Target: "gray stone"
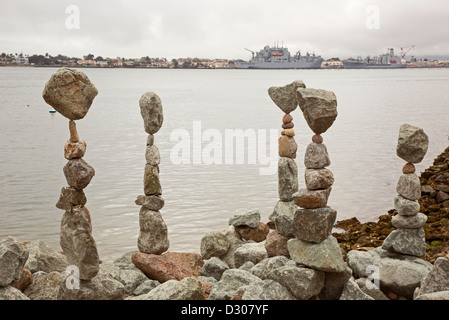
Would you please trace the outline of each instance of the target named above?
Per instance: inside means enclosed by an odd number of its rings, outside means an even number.
[[[292,237],[287,237],[282,235],[278,232],[276,230],[272,230],[267,236],[265,243],[265,248],[267,251],[268,257],[280,256],[284,256],[290,259],[290,255],[287,248],[287,241]]]
[[[203,259],[208,259],[212,257],[220,257],[224,255],[229,249],[231,245],[230,241],[223,232],[214,231],[208,233],[201,239],[201,243],[200,252]]]
[[[84,118],[88,111],[94,99],[99,92],[84,73],[73,69],[65,68],[61,68],[54,73],[46,84],[42,94],[45,101],[57,111],[65,117],[72,120],[76,120]]]
[[[325,272],[325,277],[324,286],[318,295],[320,300],[338,300],[340,297],[346,284],[352,276],[352,269],[347,266],[344,272]]]
[[[398,253],[420,257],[424,257],[426,249],[425,234],[422,228],[416,229],[397,229],[392,231],[383,242],[382,247],[384,250],[391,251]]]
[[[167,226],[162,217],[159,211],[152,211],[142,207],[139,214],[139,221],[140,231],[137,243],[138,248],[140,252],[151,254],[161,254],[166,251],[167,251],[169,247],[168,230]]]
[[[64,166],[63,171],[66,178],[68,185],[78,190],[82,190],[88,186],[95,174],[95,170],[85,161],[81,158],[76,158],[78,159],[73,159],[68,161],[68,163]]]
[[[235,265],[237,268],[244,264],[245,262],[250,261],[256,264],[264,259],[268,257],[267,252],[265,248],[264,243],[245,243],[235,250],[234,257]]]
[[[82,190],[78,190],[72,187],[63,187],[61,190],[59,199],[55,206],[58,208],[66,211],[70,211],[74,206],[83,206],[87,203],[87,199],[83,191]]]
[[[33,283],[24,291],[24,294],[32,300],[57,300],[60,287],[62,283],[64,283],[69,273],[65,272],[53,271],[38,277],[34,277]]]
[[[250,272],[250,270],[256,265],[251,261],[247,261],[237,269],[244,270]]]
[[[402,174],[399,179],[398,182],[396,190],[399,194],[405,198],[413,201],[414,200],[418,200],[421,196],[421,189],[420,180],[418,176],[414,173],[410,173],[412,174]]]
[[[229,219],[229,225],[238,226],[247,226],[251,228],[257,228],[260,221],[260,212],[257,208],[248,212],[244,213],[235,214],[234,216]]]
[[[229,266],[223,261],[217,257],[213,257],[204,262],[201,273],[205,276],[209,277],[213,277],[215,279],[219,281],[220,280],[222,275],[225,271],[229,269]]]
[[[296,162],[292,159],[287,157],[280,157],[278,163],[278,189],[279,199],[283,201],[291,201],[294,193],[298,191],[298,170]]]
[[[245,243],[240,237],[236,231],[234,226],[228,226],[223,232],[224,236],[225,235],[228,240],[230,245],[228,250],[224,255],[219,258],[225,261],[230,268],[235,268],[235,263],[234,254],[237,248],[238,248]]]
[[[298,103],[296,95],[296,90],[299,88],[306,88],[305,84],[300,80],[297,80],[283,87],[271,87],[267,90],[270,97],[273,101],[282,111],[286,113],[290,113],[294,111],[297,107]]]
[[[272,280],[268,279],[251,283],[247,286],[241,300],[295,300],[295,297],[290,293],[288,289],[279,283]]]
[[[436,292],[419,295],[415,300],[449,300],[449,291],[438,291],[440,292]]]
[[[353,278],[351,278],[346,284],[341,295],[339,300],[373,300],[375,299],[363,292]]]
[[[0,287],[0,301],[5,300],[30,300],[28,297],[19,290],[11,286],[7,286],[3,287]]]
[[[148,279],[146,275],[140,270],[135,268],[131,269],[123,268],[125,267],[120,267],[113,263],[104,263],[100,265],[100,269],[102,273],[106,274],[123,284],[126,294],[131,294],[135,291],[137,287]]]
[[[152,146],[154,143],[154,136],[153,134],[149,134],[147,138],[147,143],[146,141],[147,146]]]
[[[279,200],[276,204],[272,213],[269,217],[270,220],[274,222],[276,227],[276,231],[281,235],[288,237],[294,237],[293,230],[293,220],[295,213],[299,208],[293,201],[283,201]]]
[[[394,199],[394,207],[397,211],[399,215],[410,216],[416,215],[419,211],[420,209],[420,205],[418,201],[416,200],[410,200],[405,198],[400,195],[397,195]]]
[[[325,144],[321,143],[312,143],[307,146],[304,158],[304,164],[307,169],[321,169],[326,167],[330,165],[331,163]]]
[[[95,241],[92,235],[91,217],[89,212],[86,207],[82,207],[69,211],[65,212],[61,221],[60,240],[60,244],[69,264],[72,265],[76,265],[79,269],[80,275],[80,279],[85,280],[89,280],[95,277],[99,270],[99,257]]]
[[[311,209],[322,208],[327,206],[327,202],[331,191],[331,188],[319,190],[310,190],[303,188],[297,192],[292,195],[293,200],[297,206],[307,209]]]
[[[386,295],[369,280],[371,279],[364,278],[360,278],[355,280],[355,281],[361,290],[366,294],[370,296],[375,300],[390,300]],[[368,289],[367,283],[371,282]]]
[[[80,158],[84,156],[86,152],[87,147],[87,143],[83,140],[81,139],[80,138],[78,142],[66,141],[65,145],[64,146],[64,156],[67,160],[71,160],[76,158]]]
[[[392,217],[391,222],[394,227],[404,229],[416,229],[421,227],[426,223],[427,219],[427,215],[426,215],[422,213],[418,213],[418,214],[411,216],[399,215],[399,214]]]
[[[205,294],[202,288],[201,282],[194,277],[186,277],[180,281],[174,280],[169,280],[161,284],[146,294],[141,295],[129,300],[205,300]]]
[[[299,105],[308,124],[314,133],[319,134],[326,132],[329,127],[333,124],[337,116],[337,101],[334,93],[326,90],[306,88],[299,88],[297,91],[297,97]]]
[[[235,292],[241,287],[245,285],[249,285],[250,283],[263,280],[246,271],[238,269],[230,269],[225,271],[222,275],[221,280],[214,284],[211,290],[208,300],[231,300],[234,296]]]
[[[423,280],[421,282],[420,290],[420,294],[428,294],[437,292],[442,291],[449,291],[449,259],[442,257],[440,257],[435,260],[433,267]]]
[[[62,254],[51,248],[46,245],[43,241],[37,240],[26,244],[26,248],[27,248],[29,252],[29,256],[25,266],[32,274],[38,271],[42,271],[48,273],[53,271],[57,271],[61,272],[65,271],[69,264],[66,257]]]
[[[157,287],[157,286],[161,284],[156,280],[154,280],[148,279],[143,282],[134,290],[133,295],[137,296],[149,293],[149,292]]]
[[[20,240],[12,236],[8,236],[0,239],[0,287],[4,287],[10,285],[14,281],[19,281],[22,275],[22,271],[28,258],[29,254],[28,250],[24,244]]]
[[[145,131],[149,134],[154,134],[159,131],[162,125],[163,121],[163,113],[162,104],[160,99],[158,95],[152,92],[146,92],[140,97],[139,103],[142,119],[143,117]]]
[[[288,249],[292,259],[296,262],[317,270],[328,272],[344,272],[346,269],[343,259],[343,255],[337,240],[331,235],[324,241],[318,244],[296,239],[290,239],[287,243]]]
[[[408,162],[414,163],[418,163],[422,161],[428,149],[429,141],[428,135],[424,133],[423,129],[407,124],[403,124],[400,128],[399,133],[398,142],[396,150],[397,155],[404,160]]]
[[[77,288],[67,284],[70,280],[71,275],[67,276],[61,284],[58,293],[57,300],[123,300],[125,296],[125,290],[122,284],[108,275],[100,272],[98,275],[89,281],[85,281],[81,280],[79,283],[79,288]]]
[[[293,222],[293,232],[296,238],[302,240],[310,242],[319,243],[323,242],[327,237],[331,235],[333,226],[337,216],[337,211],[329,207],[313,209],[300,209],[295,214]]]
[[[152,166],[156,166],[160,164],[160,154],[159,150],[156,145],[151,145],[153,146],[147,146],[146,151],[145,158],[146,156],[146,162],[147,164]]]
[[[136,205],[142,206],[149,210],[156,211],[158,211],[164,207],[165,201],[161,196],[153,195],[147,196],[143,195],[139,195],[135,201]]]
[[[262,260],[256,264],[249,270],[250,272],[258,277],[263,280],[267,278],[267,274],[273,270],[280,267],[285,265],[289,260],[289,259],[284,256],[275,256],[277,257],[272,257],[266,258]]]
[[[159,173],[158,166],[152,166],[147,164],[146,166],[145,164],[144,177],[144,192],[146,196],[157,195],[155,196],[160,195],[162,194],[162,190],[159,178]]]
[[[113,261],[113,264],[119,267],[130,269],[134,269],[138,270],[134,265],[132,261],[132,255],[139,251],[134,250],[133,251],[127,252],[118,258]]]
[[[321,291],[324,285],[325,277],[325,273],[317,270],[306,268],[301,268],[290,265],[286,265],[275,269],[268,273],[267,278],[275,281],[286,287],[295,298],[299,300],[307,300],[316,295]]]
[[[329,188],[333,185],[334,181],[334,177],[331,171],[325,168],[321,169],[306,169],[305,172],[305,183],[308,190],[328,189]]]

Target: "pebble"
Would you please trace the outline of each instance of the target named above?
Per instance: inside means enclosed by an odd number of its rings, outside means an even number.
[[[282,124],[282,128],[285,129],[290,129],[294,128],[294,123],[292,122],[286,124]]]
[[[402,170],[403,174],[415,173],[416,169],[414,165],[411,163],[409,162],[405,164]]]
[[[286,113],[283,117],[282,122],[284,123],[282,124],[287,124],[292,122],[293,120],[293,118],[290,113]]]
[[[281,134],[287,136],[292,137],[296,136],[295,135],[294,129],[285,129],[281,131]]]
[[[312,136],[312,141],[313,143],[317,143],[318,144],[323,143],[323,139],[321,135],[317,134],[316,134]]]

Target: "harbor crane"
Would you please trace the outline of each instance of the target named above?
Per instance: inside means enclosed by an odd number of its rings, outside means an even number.
[[[400,53],[401,59],[401,63],[406,63],[405,55],[416,46],[414,45],[410,45],[412,46],[405,47],[401,47],[401,51]]]
[[[252,58],[254,58],[254,56],[255,52],[246,48],[243,48],[246,50],[252,53]]]

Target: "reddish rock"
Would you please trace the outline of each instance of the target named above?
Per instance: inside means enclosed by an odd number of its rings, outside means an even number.
[[[15,282],[12,282],[10,285],[15,288],[23,292],[27,287],[33,283],[33,278],[31,273],[28,269],[24,268],[22,272],[22,275],[19,281]]]
[[[317,143],[319,144],[323,142],[323,139],[321,135],[317,134],[316,134],[312,136],[312,141],[313,143]]]
[[[415,173],[415,166],[411,163],[409,162],[405,164],[402,170],[402,171],[404,174]]]
[[[262,222],[259,222],[257,228],[251,228],[247,226],[237,226],[236,225],[235,230],[243,239],[248,240],[252,240],[256,242],[260,242],[265,240],[268,234],[270,229],[268,225]]]
[[[162,255],[148,254],[137,252],[132,255],[132,261],[135,266],[143,272],[144,272],[146,276],[162,283],[171,279],[179,281],[186,277],[199,276],[198,270],[199,264],[197,254],[181,253],[171,253],[169,252]]]
[[[284,124],[286,124],[292,122],[293,118],[289,113],[288,113],[284,115],[282,120]]]
[[[294,123],[292,122],[286,124],[282,124],[282,128],[285,129],[290,129],[294,127]]]
[[[295,134],[294,129],[286,129],[282,130],[281,134],[287,136],[291,137],[295,136]]]
[[[282,157],[286,157],[294,159],[296,158],[297,145],[293,137],[285,136],[287,135],[282,135],[279,139],[278,143],[279,145],[279,156]]]
[[[280,256],[284,256],[288,258],[290,258],[290,256],[289,252],[287,248],[287,241],[292,238],[291,237],[287,237],[280,234],[275,230],[268,234],[265,243],[265,248],[267,251],[268,257]]]

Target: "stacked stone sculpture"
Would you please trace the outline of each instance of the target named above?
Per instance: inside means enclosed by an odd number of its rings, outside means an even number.
[[[334,178],[332,172],[326,168],[331,162],[321,134],[325,132],[333,123],[337,115],[337,100],[333,92],[322,90],[306,88],[298,88],[296,92],[299,105],[309,126],[315,134],[306,150],[304,162],[305,166],[305,180],[306,188],[301,189],[292,195],[293,200],[300,209],[295,212],[293,220],[293,239],[288,240],[287,245],[290,256],[295,262],[320,271],[329,272],[344,272],[346,268],[344,264],[342,253],[337,241],[331,234],[337,213],[334,209],[330,208],[327,204]]]
[[[427,221],[427,216],[419,212],[420,208],[418,200],[421,196],[421,186],[419,177],[415,173],[415,164],[422,161],[427,151],[429,142],[428,136],[424,133],[423,129],[407,124],[403,124],[400,128],[398,142],[396,152],[399,157],[407,162],[402,169],[402,174],[399,179],[396,190],[398,194],[394,200],[394,206],[398,214],[392,217],[391,222],[396,229],[390,233],[383,243],[382,248],[388,251],[420,257],[424,256],[426,250],[425,235],[424,231],[422,227]]]
[[[273,102],[284,112],[281,136],[278,142],[279,151],[278,172],[278,189],[279,199],[269,219],[275,223],[277,233],[285,237],[293,237],[292,223],[294,214],[297,209],[292,197],[293,194],[298,191],[298,169],[295,160],[296,159],[297,145],[294,138],[295,134],[294,129],[293,118],[291,114],[298,106],[298,102],[296,96],[296,90],[299,88],[305,88],[305,84],[301,80],[296,80],[290,84],[282,87],[269,87],[268,93]]]
[[[144,121],[144,129],[148,134],[146,152],[146,163],[144,173],[144,195],[139,195],[135,203],[140,206],[139,221],[140,231],[137,244],[140,252],[151,254],[161,254],[169,249],[169,244],[167,227],[159,210],[163,209],[165,201],[161,196],[162,192],[159,176],[160,153],[156,145],[154,145],[154,134],[158,132],[162,125],[163,121],[163,113],[161,100],[154,92],[145,92],[142,96],[139,102],[142,117]]]
[[[92,235],[92,228],[90,212],[85,206],[87,200],[83,190],[87,187],[95,174],[95,170],[84,160],[87,143],[79,137],[76,127],[75,121],[85,117],[98,91],[85,74],[78,71],[66,68],[60,68],[47,82],[43,92],[43,99],[58,112],[69,119],[70,139],[64,144],[64,156],[68,161],[63,170],[68,186],[62,188],[56,207],[65,211],[61,222],[60,237],[60,244],[69,264],[77,266],[79,270],[79,278],[87,282],[93,279],[99,272],[99,257],[95,241]]]

